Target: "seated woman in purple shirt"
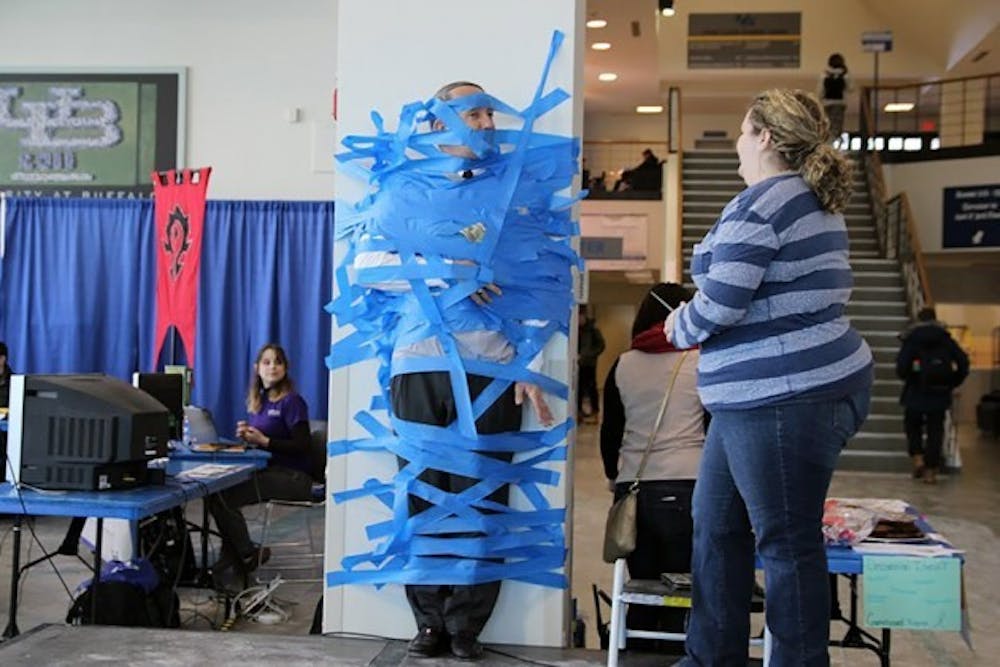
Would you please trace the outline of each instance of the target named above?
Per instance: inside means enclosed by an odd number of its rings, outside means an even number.
[[[236,564],[244,572],[252,571],[259,563],[267,560],[268,552],[252,542],[241,510],[243,506],[275,499],[290,500],[307,500],[311,498],[313,481],[322,479],[322,471],[316,470],[312,453],[307,403],[295,390],[288,372],[288,360],[283,348],[275,344],[266,344],[258,352],[246,400],[248,419],[237,423],[236,437],[250,445],[267,450],[272,455],[266,468],[256,472],[252,479],[209,497],[209,507],[223,540],[222,557],[211,569],[216,574]]]

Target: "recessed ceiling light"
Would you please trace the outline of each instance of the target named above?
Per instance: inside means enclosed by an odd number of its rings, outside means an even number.
[[[659,5],[660,11],[662,16],[667,17],[671,17],[675,15],[675,10],[673,6],[674,4],[673,0],[659,0]]]
[[[603,28],[607,26],[607,21],[602,19],[591,19],[586,22],[586,27],[591,28]]]
[[[591,45],[591,49],[601,51],[608,50],[611,48],[611,44],[607,42],[596,42]]]
[[[598,74],[598,79],[601,81],[609,82],[617,80],[618,76],[616,73],[610,72],[606,72]]]
[[[893,102],[885,104],[884,108],[884,112],[905,112],[912,111],[914,107],[914,103],[910,102]]]
[[[636,107],[636,113],[651,114],[660,113],[663,111],[663,107],[659,105],[641,105]]]

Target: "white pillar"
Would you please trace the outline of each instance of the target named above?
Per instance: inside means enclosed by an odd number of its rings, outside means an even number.
[[[446,0],[403,2],[396,0],[338,0],[337,41],[338,139],[351,134],[372,135],[370,112],[376,108],[386,120],[387,129],[394,129],[400,108],[408,102],[428,99],[442,84],[460,79],[481,83],[489,93],[520,109],[529,105],[538,83],[554,29],[567,35],[551,70],[547,90],[560,86],[574,97],[536,123],[537,131],[582,136],[582,43],[585,3],[580,0],[510,0],[493,3]],[[498,604],[480,639],[486,642],[553,646],[566,645],[569,620],[569,592],[507,581],[503,585]],[[324,632],[341,631],[410,638],[417,630],[400,585],[374,589],[371,585],[327,588],[324,607]],[[326,529],[326,570],[339,569],[342,555],[371,550],[364,534],[365,525],[388,518],[387,509],[364,499],[337,506],[328,502]],[[376,388],[374,363],[363,363],[331,374],[329,416],[332,440],[362,437],[364,433],[350,421],[353,414],[366,408]],[[328,489],[358,488],[367,478],[391,479],[397,466],[392,455],[352,455],[330,459],[327,472]],[[565,337],[549,346],[545,372],[568,383],[570,375]],[[562,484],[548,495],[553,505],[571,507],[571,463],[552,466],[562,472]],[[338,173],[335,194],[338,203],[357,201],[365,192],[362,184]],[[555,400],[558,420],[565,418],[566,405]],[[334,254],[338,266],[346,249],[339,243]],[[338,341],[350,332],[334,328],[333,338]],[[511,493],[512,505],[522,506],[519,492]],[[568,520],[566,531],[568,545],[573,528]],[[567,559],[566,576],[570,579],[570,563]],[[322,67],[323,63],[302,65]]]

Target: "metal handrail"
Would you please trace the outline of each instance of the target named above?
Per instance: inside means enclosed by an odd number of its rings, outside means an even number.
[[[886,112],[878,108],[872,110],[874,123],[868,126],[877,129],[878,135],[936,135],[942,147],[982,145],[997,140],[1000,129],[997,119],[1000,115],[996,99],[1000,86],[1000,72],[906,84],[882,85],[878,87],[878,103],[905,102],[914,105],[911,110],[899,113]],[[869,103],[873,88],[866,88],[861,103]]]
[[[682,102],[680,88],[670,87],[668,94],[668,150],[673,159],[677,160],[676,179],[672,185],[675,189],[677,206],[675,232],[676,236],[675,241],[676,254],[675,258],[676,282],[682,282],[684,268],[683,263],[683,179],[682,171],[683,159],[682,124]]]
[[[993,72],[993,73],[973,75],[968,76],[943,79],[937,79],[915,83],[879,85],[879,90],[890,90],[912,88],[916,88],[933,85],[962,82],[978,79],[982,79],[1000,76],[1000,72]]]
[[[906,193],[899,193],[888,200],[881,160],[877,151],[865,150],[860,154],[866,175],[866,180],[871,202],[881,256],[887,259],[897,259],[900,263],[909,315],[913,318],[924,306],[933,306],[933,300],[923,260],[923,255],[912,212]],[[867,134],[873,123],[872,111],[866,97],[861,98],[861,120],[863,133]]]

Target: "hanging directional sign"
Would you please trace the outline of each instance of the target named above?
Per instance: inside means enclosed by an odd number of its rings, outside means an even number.
[[[892,33],[889,29],[879,31],[867,31],[862,33],[861,40],[862,47],[865,52],[890,52],[892,49]]]

